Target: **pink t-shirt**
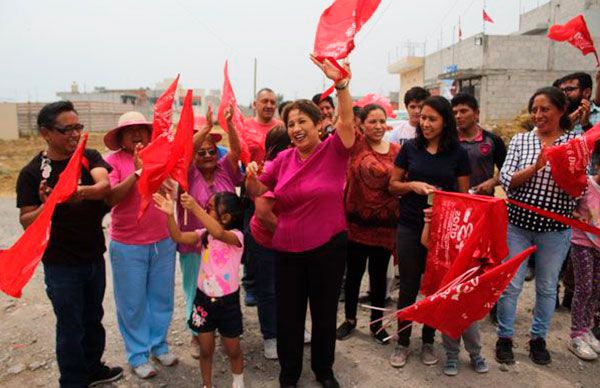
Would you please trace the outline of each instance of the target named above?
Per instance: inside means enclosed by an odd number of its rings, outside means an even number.
[[[580,200],[576,211],[584,217],[589,220],[588,223],[593,226],[600,227],[600,185],[597,184],[592,176],[588,176],[588,184],[586,192]],[[584,232],[576,228],[572,228],[572,243],[583,246],[600,249],[600,239],[598,236]]]
[[[151,203],[138,223],[137,217],[140,201],[140,196],[136,183],[124,199],[111,209],[111,222],[109,231],[109,235],[111,239],[120,243],[134,245],[142,245],[154,243],[168,237],[169,234],[167,226],[166,215],[159,210]],[[123,150],[121,150],[110,154],[104,158],[113,168],[109,175],[109,179],[111,186],[115,186],[130,176],[135,171],[133,156]]]
[[[214,175],[212,184],[207,183],[202,174],[193,164],[190,168],[188,176],[189,186],[189,194],[197,201],[199,205],[205,209],[211,196],[219,192],[230,192],[235,193],[236,186],[240,184],[242,180],[242,174],[239,168],[234,168],[227,158],[227,156],[223,156],[218,162]],[[184,215],[183,209],[178,201],[177,206],[179,225],[182,231],[191,231],[203,228],[202,224],[197,218],[188,213],[188,223],[183,225]],[[192,253],[190,252],[200,253],[199,248],[190,245],[178,244],[178,251],[181,253]]]
[[[305,160],[301,160],[298,150],[294,148],[280,152],[276,159],[265,167],[264,173],[259,176],[259,180],[273,192],[281,211],[278,217],[278,224],[273,239],[273,249],[289,252],[303,252],[322,246],[334,236],[347,228],[344,209],[343,194],[347,165],[351,153],[344,145],[336,133],[319,144],[313,153]]]
[[[235,229],[230,231],[235,233],[242,245],[239,247],[235,245],[229,245],[208,235],[207,246],[206,248],[202,246],[203,235],[208,232],[204,229],[196,230],[200,240],[198,246],[201,251],[201,261],[197,283],[198,288],[205,294],[210,297],[221,297],[236,292],[239,288],[239,273],[241,259],[244,248],[243,246],[244,240],[242,232]]]
[[[250,229],[252,236],[257,243],[262,246],[266,248],[272,248],[272,244],[273,234],[270,230],[263,226],[261,222],[257,219],[256,214],[253,214],[250,223]],[[270,191],[268,191],[260,197],[265,198],[275,199],[275,195]],[[273,214],[278,215],[280,211],[278,204],[276,200],[273,209]]]
[[[248,118],[244,121],[244,138],[249,149],[252,161],[262,162],[265,157],[265,151],[264,146],[267,133],[275,126],[282,123],[279,120],[273,119],[268,123],[265,124],[259,123],[254,117]]]

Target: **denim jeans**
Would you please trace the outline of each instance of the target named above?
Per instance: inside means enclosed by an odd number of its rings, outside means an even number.
[[[258,315],[263,339],[272,339],[276,338],[276,312],[275,289],[275,267],[276,251],[262,246],[255,241],[249,233],[247,237],[246,254],[246,259],[254,263],[255,275],[255,280],[254,287],[256,292]]]
[[[185,326],[189,329],[187,322],[191,315],[193,306],[194,299],[195,299],[198,281],[197,282],[201,259],[200,253],[190,252],[192,253],[180,253],[179,262],[180,260],[180,267],[182,274],[182,285],[185,301]],[[193,336],[197,334],[190,330]]]
[[[143,245],[132,245],[124,244],[114,241],[110,241],[110,255],[113,271],[113,283],[119,330],[123,338],[129,364],[134,368],[148,362],[150,354],[157,356],[168,352],[167,335],[173,312],[174,298],[174,281],[176,245],[169,237],[155,243]]]
[[[48,265],[44,263],[44,273],[47,295],[51,301],[56,318],[56,353],[60,376],[59,380],[61,388],[78,388],[87,387],[90,375],[96,373],[101,366],[101,360],[105,346],[105,330],[101,322],[104,313],[102,305],[106,283],[105,278],[105,264],[103,258],[99,257],[96,261],[75,266]]]
[[[547,334],[555,308],[557,287],[560,270],[565,259],[570,245],[571,229],[552,232],[534,232],[517,227],[509,223],[507,236],[509,249],[509,257],[512,257],[532,245],[537,245],[538,249],[535,254],[535,279],[536,295],[534,313],[531,329],[531,338],[545,338]],[[497,333],[500,338],[512,338],[514,334],[514,326],[516,314],[517,302],[523,286],[527,265],[525,260],[500,298],[497,305],[497,316],[499,324]]]

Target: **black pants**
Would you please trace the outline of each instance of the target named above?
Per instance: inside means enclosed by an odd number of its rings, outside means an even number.
[[[303,340],[307,305],[309,301],[312,321],[311,362],[312,369],[318,379],[332,378],[336,339],[336,322],[338,301],[342,275],[344,271],[347,248],[347,236],[344,232],[334,236],[327,244],[312,250],[298,253],[278,252],[275,267],[276,312],[277,316],[277,348],[281,369],[279,380],[282,385],[291,385],[296,384],[302,372],[303,352]]]
[[[398,225],[396,237],[398,260],[400,278],[399,285],[398,309],[402,309],[415,303],[420,288],[421,278],[424,272],[427,253],[426,249],[421,243],[421,232],[418,232],[402,225]],[[422,331],[422,343],[433,344],[436,330],[424,324]],[[398,334],[398,343],[403,346],[409,346],[412,329],[413,328],[409,327]],[[399,330],[405,328],[411,321],[399,321],[398,326]]]
[[[51,301],[56,318],[56,353],[60,376],[59,380],[61,388],[71,387],[76,388],[87,387],[90,376],[95,374],[102,367],[101,360],[105,346],[105,331],[101,322],[103,315],[102,303],[105,290],[105,265],[104,260],[100,258],[97,262],[73,266],[44,265],[45,280],[47,294]]]
[[[367,245],[351,241],[348,241],[348,252],[346,264],[345,310],[346,319],[356,320],[357,306],[361,281],[368,261],[370,293],[371,306],[384,308],[385,302],[387,279],[387,270],[391,252],[387,249],[382,247]],[[371,321],[376,320],[382,317],[382,311],[375,310],[371,310]],[[379,327],[381,323],[375,325]]]

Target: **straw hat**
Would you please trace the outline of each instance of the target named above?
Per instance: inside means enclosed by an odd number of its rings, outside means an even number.
[[[106,146],[111,150],[119,150],[121,147],[118,141],[118,135],[121,130],[127,127],[137,125],[142,125],[146,127],[150,134],[152,130],[152,122],[148,122],[142,113],[134,111],[130,111],[125,113],[119,117],[117,127],[107,132],[103,139]]]

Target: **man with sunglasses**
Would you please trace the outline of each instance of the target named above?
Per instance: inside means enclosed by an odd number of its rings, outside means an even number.
[[[101,362],[105,346],[105,330],[102,324],[103,310],[102,304],[105,288],[105,265],[103,255],[105,251],[105,241],[101,223],[109,208],[104,200],[110,191],[108,172],[112,169],[96,150],[86,149],[78,189],[68,202],[57,205],[53,216],[49,242],[42,258],[47,295],[52,303],[56,318],[56,353],[60,376],[60,387],[87,387],[119,379],[124,371],[119,367],[110,368]],[[60,101],[45,105],[38,114],[37,121],[38,128],[46,143],[46,149],[34,157],[20,172],[17,183],[17,206],[20,210],[20,222],[25,229],[38,217],[60,174],[66,167],[78,144],[84,127],[81,123],[72,103],[68,101]]]

